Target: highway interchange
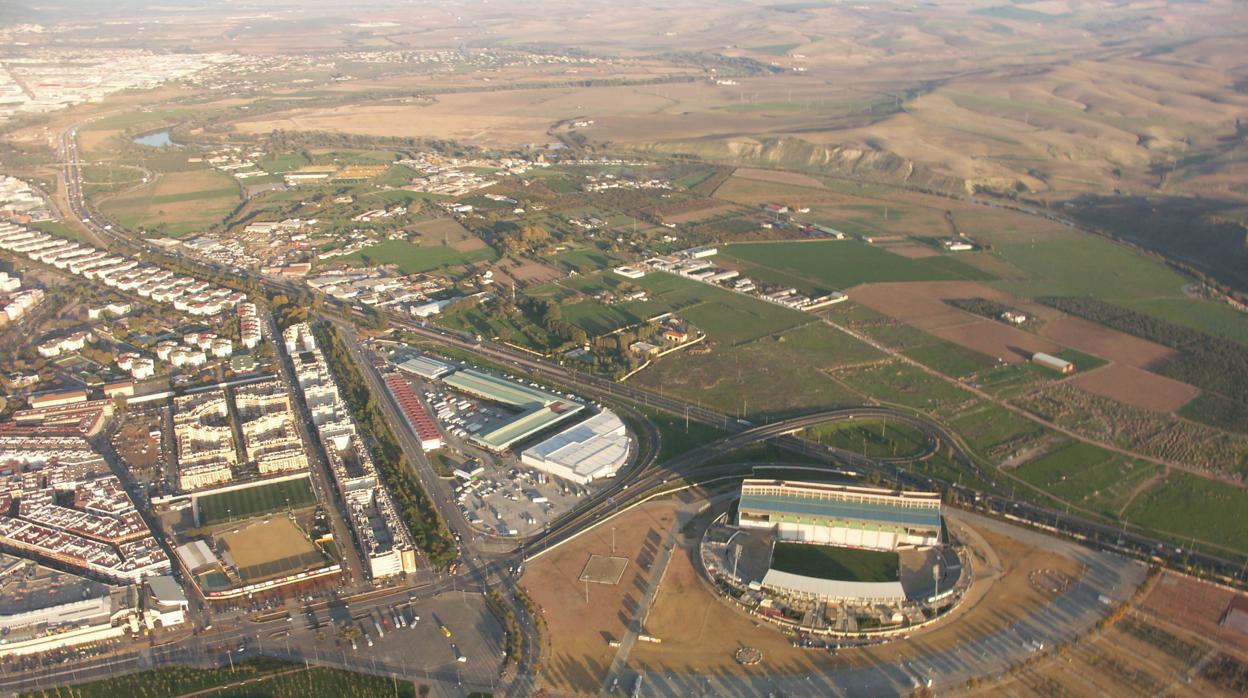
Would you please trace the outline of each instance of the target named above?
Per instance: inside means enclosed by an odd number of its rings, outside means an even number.
[[[1242,578],[1241,562],[1176,547],[1142,534],[1003,496],[936,481],[893,463],[829,448],[794,435],[806,426],[840,420],[881,417],[917,428],[927,436],[930,449],[947,448],[960,466],[992,483],[992,473],[981,470],[959,437],[940,425],[913,414],[879,406],[848,407],[757,425],[666,395],[570,370],[550,361],[474,336],[431,327],[406,317],[383,313],[384,322],[429,344],[457,350],[624,411],[644,432],[638,435],[638,454],[629,468],[571,512],[552,521],[546,530],[514,546],[477,535],[454,507],[447,484],[437,478],[407,424],[381,383],[370,351],[356,339],[350,319],[366,318],[365,309],[328,300],[320,321],[332,322],[347,340],[359,370],[371,386],[420,481],[461,543],[462,567],[456,575],[425,575],[412,586],[351,603],[352,614],[366,613],[402,602],[427,602],[450,590],[480,593],[497,589],[517,615],[526,661],[506,687],[509,695],[527,695],[533,691],[533,668],[541,643],[536,624],[516,598],[513,570],[631,506],[664,491],[709,478],[746,477],[756,472],[751,464],[703,465],[752,444],[771,439],[784,448],[826,461],[830,470],[848,476],[872,476],[911,489],[944,487],[969,508],[1076,540],[1090,547],[1182,568],[1193,563],[1231,580]],[[283,652],[270,638],[293,623],[283,617],[261,622],[243,621],[200,633],[171,647],[143,649],[66,667],[55,666],[24,674],[0,676],[0,689],[11,690],[69,680],[78,681],[161,664],[185,662],[220,665],[238,656],[213,650],[239,643],[246,651],[307,659],[332,665],[336,660],[313,643],[296,643]],[[106,224],[83,197],[75,126],[59,134],[65,187],[71,213],[96,237],[117,250],[204,270],[218,279],[233,277],[255,287],[296,297],[308,292],[300,285],[169,253]],[[657,463],[660,433],[637,408],[658,410],[722,429],[728,435],[664,463]],[[975,640],[968,651],[983,650],[983,666],[967,663],[967,670],[990,669],[991,648],[1002,643],[987,636]],[[712,677],[682,677],[668,680],[671,696],[696,688]],[[1083,597],[1071,594],[1070,607],[1054,611],[1078,616],[1098,610]],[[420,681],[421,671],[382,663],[376,672]],[[447,668],[428,674],[428,679],[451,681]],[[344,655],[338,662],[357,670],[369,669]],[[932,669],[953,657],[932,656]],[[814,677],[794,677],[813,688]],[[1088,582],[1101,588],[1108,578]]]

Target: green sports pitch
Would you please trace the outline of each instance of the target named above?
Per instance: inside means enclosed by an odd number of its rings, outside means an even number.
[[[832,580],[866,582],[887,582],[899,580],[899,557],[897,553],[801,543],[777,542],[773,550],[771,567],[776,570],[809,577]]]
[[[197,497],[196,504],[199,526],[209,526],[224,522],[244,519],[289,509],[297,509],[313,505],[316,501],[308,477],[256,485],[251,487]]]

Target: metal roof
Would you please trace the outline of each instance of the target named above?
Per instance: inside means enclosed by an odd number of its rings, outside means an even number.
[[[474,436],[472,440],[491,450],[500,451],[507,449],[513,444],[559,423],[585,408],[582,404],[572,402],[564,402],[536,408],[522,414],[500,425],[491,431]]]
[[[745,494],[741,497],[739,509],[743,511],[826,519],[860,521],[875,523],[940,528],[940,508],[918,508],[859,502],[852,502],[778,495]]]
[[[487,373],[471,369],[464,369],[444,378],[444,383],[451,388],[500,403],[517,407],[525,407],[544,406],[563,399],[556,395],[513,381]]]

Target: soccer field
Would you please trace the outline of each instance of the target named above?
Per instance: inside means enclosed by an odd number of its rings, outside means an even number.
[[[308,477],[298,479],[262,484],[253,487],[197,497],[197,508],[200,525],[212,525],[226,521],[244,519],[281,510],[304,508],[316,502]]]
[[[899,580],[899,557],[896,553],[800,543],[777,542],[774,547],[771,567],[776,570],[816,578],[845,581],[868,582],[887,582]]]

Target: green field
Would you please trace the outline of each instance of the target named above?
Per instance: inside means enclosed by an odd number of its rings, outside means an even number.
[[[746,274],[764,283],[794,287],[805,293],[842,289],[868,282],[936,281],[949,280],[987,280],[993,277],[954,258],[933,257],[922,259],[910,259],[856,240],[836,241],[755,243],[727,245],[720,248],[721,255],[747,266]]]
[[[980,455],[991,458],[999,451],[1009,450],[1015,445],[1034,440],[1045,432],[1044,427],[998,405],[989,405],[985,408],[953,419],[950,424],[969,444]]]
[[[732,346],[719,345],[707,354],[678,353],[665,358],[631,379],[655,390],[664,391],[721,411],[750,418],[795,414],[844,405],[862,404],[863,399],[828,376],[827,371],[842,365],[874,360],[881,356],[877,350],[820,322],[813,322],[777,335],[764,337]]]
[[[313,505],[316,501],[308,477],[294,480],[282,481],[237,490],[197,497],[196,501],[200,525],[209,526],[226,521],[243,519],[285,510],[289,508],[296,509]]]
[[[675,312],[707,333],[712,339],[734,344],[783,331],[813,321],[810,315],[670,274],[657,272],[629,282],[648,292],[648,300],[607,305],[589,298],[562,304],[562,318],[582,328],[592,336],[601,335],[667,312]],[[588,295],[600,289],[615,290],[627,281],[611,273],[564,280],[532,289],[529,294],[537,297],[554,299],[567,298],[573,291]]]
[[[933,343],[908,350],[902,353],[918,362],[943,374],[953,377],[965,377],[993,367],[997,365],[995,358],[950,342],[938,340]]]
[[[825,445],[875,458],[892,458],[918,456],[927,451],[928,441],[922,432],[908,425],[880,420],[854,420],[830,423],[808,428],[802,435]]]
[[[1125,516],[1130,522],[1170,534],[1177,539],[1195,539],[1198,543],[1203,541],[1242,553],[1248,553],[1248,491],[1235,485],[1216,481],[1183,472],[1171,472],[1166,478],[1139,495],[1126,510]]]
[[[974,399],[971,393],[940,378],[911,365],[895,361],[890,361],[836,372],[836,378],[851,388],[881,400],[930,412],[968,402]]]
[[[1080,442],[1071,442],[1040,458],[1020,466],[1015,472],[1021,479],[1042,489],[1060,499],[1116,517],[1136,486],[1159,471],[1159,466],[1131,460],[1093,445]]]
[[[146,124],[158,125],[183,119],[192,115],[193,111],[189,109],[179,108],[168,109],[140,110],[106,117],[88,122],[81,130],[95,131],[104,130],[131,129]]]
[[[488,248],[465,252],[461,252],[449,246],[420,246],[404,240],[387,240],[339,258],[344,261],[371,266],[394,264],[402,274],[413,274],[478,262],[494,260],[496,254]]]
[[[895,553],[799,543],[778,542],[774,545],[771,567],[779,571],[823,579],[864,582],[890,582],[899,580],[899,556]]]
[[[200,232],[219,224],[234,210],[240,199],[239,186],[233,178],[217,171],[201,169],[166,173],[147,185],[119,196],[102,199],[100,206],[103,212],[122,226],[131,229],[149,229],[171,237]]]
[[[643,410],[643,414],[659,429],[661,443],[657,462],[661,464],[689,451],[722,438],[728,434],[723,430],[691,420],[687,421],[682,417],[655,410]]]
[[[1028,278],[1024,281],[1012,281],[995,284],[1021,297],[1069,295],[1074,296],[1093,296],[1107,300],[1180,296],[1185,279],[1169,269],[1123,247],[1093,236],[1083,236],[1078,238],[1041,242],[1004,244],[997,247],[994,253],[1025,272]]]
[[[203,669],[181,666],[164,667],[66,687],[31,691],[20,694],[25,698],[113,698],[117,696],[155,696],[170,697],[194,694],[212,698],[298,698],[312,695],[339,696],[345,698],[361,698],[379,696],[399,698],[416,698],[418,693],[415,686],[410,682],[322,667],[310,667],[265,658],[235,663],[231,668]]]

